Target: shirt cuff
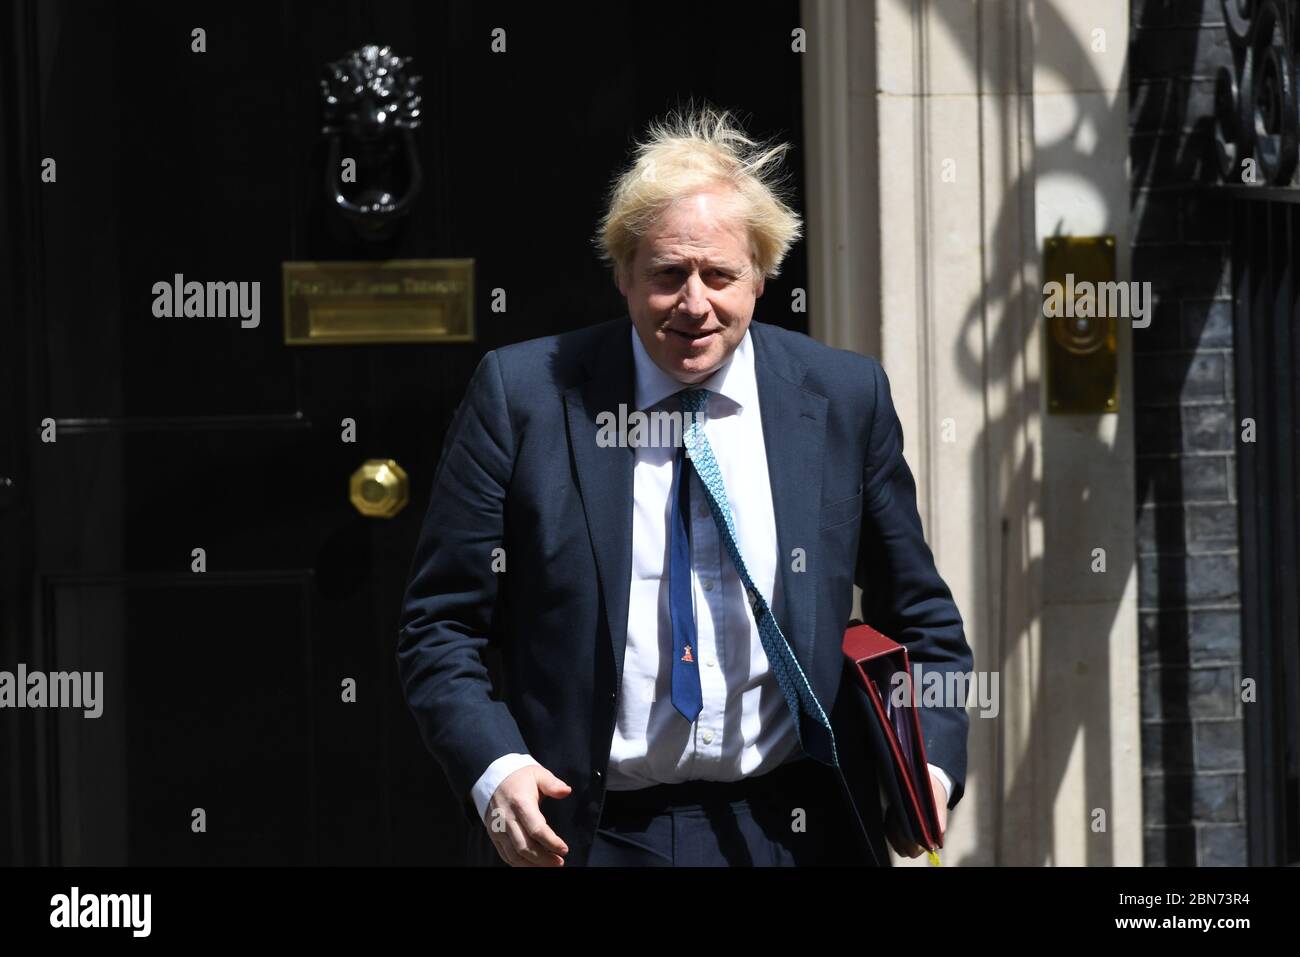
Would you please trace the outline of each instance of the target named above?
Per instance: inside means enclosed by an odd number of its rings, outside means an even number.
[[[953,788],[953,784],[952,780],[948,774],[940,768],[932,764],[928,764],[927,766],[931,774],[938,778],[945,790],[945,807],[951,798]]]
[[[481,822],[484,818],[491,798],[502,781],[511,774],[524,767],[540,764],[528,754],[510,753],[498,758],[491,763],[473,786],[471,794]]]

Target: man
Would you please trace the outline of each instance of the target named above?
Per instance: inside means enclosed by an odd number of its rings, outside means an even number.
[[[448,433],[405,597],[398,648],[399,671],[416,722],[473,824],[470,861],[520,866],[888,863],[884,835],[905,855],[922,853],[901,836],[892,808],[885,828],[862,710],[839,651],[856,581],[863,589],[863,619],[908,647],[912,661],[929,670],[966,672],[972,663],[960,616],[925,543],[887,379],[878,362],[751,319],[756,301],[799,232],[800,222],[771,185],[785,147],[758,147],[721,114],[706,110],[655,124],[613,189],[598,241],[611,263],[630,318],[497,350],[483,357]],[[920,715],[942,825],[964,787],[967,718],[962,707],[927,707]],[[682,426],[667,444],[622,425],[650,412]],[[497,698],[481,654],[492,641],[499,647],[503,672]]]

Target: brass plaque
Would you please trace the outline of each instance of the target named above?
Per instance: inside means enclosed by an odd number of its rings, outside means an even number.
[[[282,269],[285,340],[286,345],[368,344],[426,342],[469,342],[474,340],[474,260],[468,259],[307,262],[285,262]]]
[[[1088,414],[1111,413],[1118,411],[1117,321],[1129,307],[1127,290],[1115,282],[1115,240],[1113,236],[1056,236],[1045,239],[1043,257],[1043,315],[1046,323],[1045,338],[1048,412],[1063,414]]]

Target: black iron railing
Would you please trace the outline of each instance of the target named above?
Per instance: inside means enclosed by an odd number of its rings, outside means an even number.
[[[1233,54],[1233,66],[1221,68],[1216,81],[1215,148],[1232,225],[1231,278],[1233,299],[1236,409],[1241,441],[1237,442],[1243,681],[1253,683],[1253,695],[1243,695],[1249,859],[1253,865],[1300,863],[1300,335],[1300,188],[1295,181],[1300,162],[1300,106],[1295,75],[1300,23],[1295,0],[1221,0]]]

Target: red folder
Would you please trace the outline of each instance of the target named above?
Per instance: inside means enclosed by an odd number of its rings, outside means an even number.
[[[908,839],[932,852],[943,845],[916,703],[911,670],[906,648],[872,628],[855,620],[845,633],[842,648],[847,667],[851,669],[865,698],[870,739],[875,749],[880,780],[890,805],[898,811],[901,828]]]

